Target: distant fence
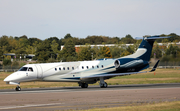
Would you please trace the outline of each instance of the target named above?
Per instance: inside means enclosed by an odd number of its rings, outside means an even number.
[[[8,66],[2,67],[4,66],[0,66],[0,72],[14,72],[18,71],[20,67],[16,67]]]
[[[170,68],[173,69],[171,68],[176,69],[180,69],[180,66],[158,66],[158,68],[162,68],[165,69]]]
[[[179,61],[177,62],[173,61],[175,62],[161,62],[160,60],[159,66],[169,66],[167,67],[172,66],[180,66],[180,62]]]

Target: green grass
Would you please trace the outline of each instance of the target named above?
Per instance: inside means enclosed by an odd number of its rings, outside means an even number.
[[[126,106],[120,107],[104,108],[100,108],[85,110],[81,110],[84,111],[180,111],[180,101],[173,101],[175,102],[171,102],[155,103],[151,104],[147,103],[149,104],[145,104],[134,106]]]
[[[165,83],[180,83],[180,70],[178,69],[157,69],[157,70],[154,75],[154,72],[148,73],[136,74],[124,76],[120,76],[116,77],[106,80],[106,81],[108,84],[109,85],[116,85],[123,84],[121,85],[130,84],[148,84]],[[24,88],[37,88],[54,87],[65,87],[74,86],[78,86],[78,84],[77,83],[65,82],[24,82],[26,83],[21,83],[21,87]],[[3,81],[5,77],[7,77],[12,72],[0,72],[0,89],[13,89],[16,87],[13,85],[9,85],[7,84]],[[91,84],[94,85],[100,85],[97,83],[95,84]]]
[[[144,73],[140,74],[136,74],[125,76],[121,76],[115,77],[111,79],[107,80],[107,82],[109,85],[126,84],[147,84],[164,83],[180,83],[180,70],[178,69],[157,69],[157,71],[156,72]]]

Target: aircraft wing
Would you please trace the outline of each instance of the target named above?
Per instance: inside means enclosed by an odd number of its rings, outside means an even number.
[[[141,72],[134,72],[120,73],[109,73],[99,74],[90,76],[86,76],[80,78],[82,79],[90,79],[95,78],[106,77],[110,77],[121,76],[135,74],[142,73],[146,73],[149,71],[145,71]]]
[[[143,73],[151,72],[155,71],[157,67],[160,60],[158,60],[154,66],[151,71],[147,71],[137,72],[133,72],[119,73],[110,73],[98,74],[90,76],[86,76],[80,78],[83,80],[84,79],[90,79],[95,78],[106,77],[104,78],[109,77],[122,76],[134,74]]]

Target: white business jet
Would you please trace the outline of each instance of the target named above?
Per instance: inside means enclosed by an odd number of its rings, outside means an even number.
[[[148,68],[150,62],[149,62],[152,49],[154,41],[157,39],[166,38],[170,38],[168,37],[150,36],[152,37],[147,37],[143,38],[142,42],[137,50],[134,54],[119,58],[115,59],[106,59],[89,61],[67,62],[52,63],[32,64],[28,64],[19,69],[18,71],[11,74],[3,80],[8,84],[12,84],[17,85],[16,90],[16,91],[20,91],[21,90],[20,85],[21,82],[33,81],[37,81],[58,82],[76,82],[83,88],[87,88],[89,84],[93,84],[99,81],[99,84],[101,88],[106,88],[107,84],[104,80],[117,76],[132,75],[130,74],[145,73],[143,72],[139,72],[141,71]],[[159,62],[158,60],[157,62],[151,71],[155,71],[156,68]]]

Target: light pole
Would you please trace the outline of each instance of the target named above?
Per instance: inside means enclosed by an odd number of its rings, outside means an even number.
[[[93,53],[91,53],[92,55],[92,61],[93,59]]]
[[[20,55],[20,62],[21,60],[21,53]]]

